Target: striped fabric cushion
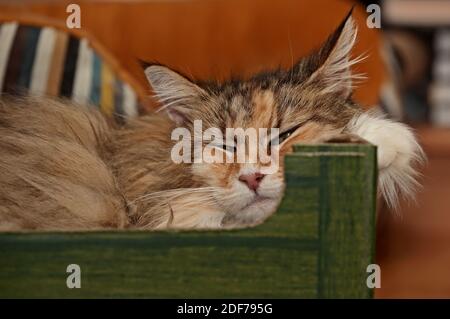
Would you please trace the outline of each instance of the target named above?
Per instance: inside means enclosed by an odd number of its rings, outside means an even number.
[[[125,118],[137,115],[139,109],[137,95],[130,85],[121,80],[108,64],[103,61],[101,56],[91,48],[87,39],[83,38],[78,38],[63,31],[49,27],[33,27],[12,22],[0,24],[0,92],[11,94],[20,94],[24,91],[34,95],[45,95],[65,97],[82,104],[90,103],[100,108],[103,113],[120,121]]]

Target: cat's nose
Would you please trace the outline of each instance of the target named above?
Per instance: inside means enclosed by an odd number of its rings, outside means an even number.
[[[256,173],[249,174],[245,175],[241,175],[238,180],[246,184],[248,188],[254,191],[256,191],[258,188],[265,175],[261,173],[258,172]]]

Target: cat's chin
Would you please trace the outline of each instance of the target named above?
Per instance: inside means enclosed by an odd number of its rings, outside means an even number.
[[[226,214],[222,222],[223,228],[237,228],[255,226],[265,221],[268,217],[274,213],[280,201],[279,199],[260,196],[254,198],[254,200],[247,204],[241,209],[237,211],[230,213]]]
[[[241,209],[241,213],[250,210],[248,211],[260,210],[258,211],[264,210],[264,205],[270,205],[274,200],[275,199],[263,196],[255,196],[255,197],[251,202],[247,204]]]

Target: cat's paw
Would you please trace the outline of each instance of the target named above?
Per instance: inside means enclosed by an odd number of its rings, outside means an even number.
[[[405,125],[385,118],[381,115],[369,112],[355,116],[349,124],[347,128],[350,133],[355,134],[377,146],[377,154],[379,173],[379,191],[392,209],[397,207],[399,195],[412,199],[419,185],[417,181],[419,174],[417,170],[417,165],[423,162],[425,158],[424,154],[422,150],[410,128]]]

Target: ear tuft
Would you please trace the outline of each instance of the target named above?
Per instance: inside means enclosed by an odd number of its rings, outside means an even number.
[[[327,93],[337,93],[345,97],[350,97],[355,82],[365,79],[364,75],[351,73],[351,67],[355,64],[365,59],[363,55],[352,60],[350,57],[352,49],[356,41],[357,35],[357,29],[355,21],[351,15],[352,11],[350,11],[346,18],[342,22],[336,30],[331,34],[318,53],[320,63],[318,67],[312,74],[308,80],[309,83],[320,83],[323,87],[322,92]]]

